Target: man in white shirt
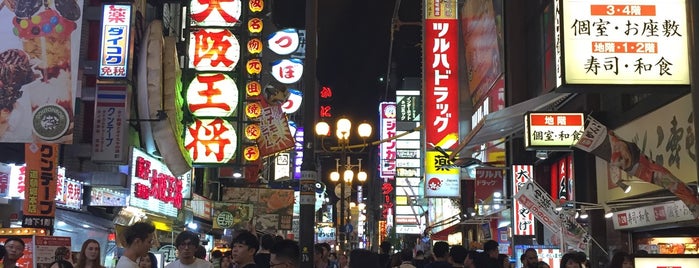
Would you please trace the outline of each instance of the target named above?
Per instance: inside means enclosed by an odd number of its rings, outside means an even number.
[[[126,245],[124,253],[117,262],[116,268],[138,268],[137,262],[138,258],[148,253],[152,246],[154,239],[155,228],[153,224],[148,222],[139,222],[127,227],[124,233],[124,237]]]
[[[195,252],[200,244],[200,240],[198,235],[190,231],[186,231],[179,233],[175,240],[175,246],[178,252],[178,259],[164,267],[166,268],[213,268],[213,264],[205,260],[201,259],[195,257]]]

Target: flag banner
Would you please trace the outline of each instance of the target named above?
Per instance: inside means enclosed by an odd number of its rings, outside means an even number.
[[[585,229],[581,225],[577,223],[574,217],[568,213],[556,210],[556,204],[549,193],[533,181],[528,181],[521,186],[518,193],[514,197],[520,204],[526,208],[546,227],[555,233],[563,233],[562,240],[572,248],[585,251],[591,238]]]
[[[695,218],[699,218],[699,200],[689,186],[675,176],[668,170],[664,167],[650,160],[647,156],[643,154],[636,143],[626,141],[616,136],[614,132],[608,129],[598,121],[591,117],[588,117],[589,122],[582,136],[574,146],[582,150],[593,154],[605,160],[612,166],[617,167],[630,175],[634,176],[643,181],[657,185],[670,191],[684,203],[692,213]]]

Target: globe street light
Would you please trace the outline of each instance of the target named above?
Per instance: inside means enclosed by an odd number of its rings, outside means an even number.
[[[361,123],[357,128],[357,135],[364,140],[364,145],[359,147],[357,151],[351,151],[357,146],[350,146],[350,139],[352,126],[352,122],[346,118],[341,118],[337,120],[335,127],[335,136],[337,139],[337,146],[328,149],[325,145],[325,139],[331,135],[331,126],[326,122],[318,122],[315,127],[316,135],[321,136],[321,146],[324,152],[337,152],[341,153],[341,158],[336,160],[336,170],[329,175],[332,182],[339,182],[340,178],[340,167],[344,167],[343,176],[342,175],[343,182],[340,182],[340,231],[339,242],[341,250],[345,250],[345,234],[346,230],[345,217],[345,185],[348,184],[351,190],[351,184],[355,175],[353,169],[358,167],[357,179],[360,183],[366,181],[368,174],[361,169],[361,159],[359,159],[359,164],[355,165],[351,164],[351,160],[347,153],[350,152],[362,152],[367,145],[366,140],[371,136],[372,128],[370,124],[366,123]],[[339,162],[344,160],[344,164]]]

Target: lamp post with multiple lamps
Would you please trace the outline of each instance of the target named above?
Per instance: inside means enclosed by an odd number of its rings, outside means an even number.
[[[343,181],[339,182],[340,188],[339,203],[340,201],[340,229],[339,244],[341,251],[345,250],[346,231],[345,216],[345,199],[349,196],[345,196],[346,190],[345,191],[346,184],[351,188],[351,184],[354,178],[354,173],[353,168],[358,168],[357,179],[361,182],[367,181],[367,173],[361,169],[361,158],[357,165],[351,164],[351,158],[346,154],[362,152],[368,145],[365,140],[371,136],[372,128],[370,124],[366,123],[361,123],[357,128],[357,135],[364,140],[363,146],[356,146],[350,145],[350,139],[352,123],[348,118],[340,118],[337,122],[335,128],[335,135],[337,139],[337,146],[326,148],[325,143],[325,139],[331,135],[330,126],[327,122],[320,122],[316,124],[315,129],[316,135],[321,136],[321,146],[323,151],[331,153],[340,153],[341,157],[336,160],[336,170],[330,174],[331,180],[335,182],[340,181],[340,167],[344,167],[343,176]]]

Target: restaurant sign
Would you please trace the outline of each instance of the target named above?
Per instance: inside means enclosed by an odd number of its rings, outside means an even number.
[[[571,84],[644,84],[689,85],[689,74],[688,33],[691,26],[687,19],[686,0],[649,0],[639,1],[617,0],[560,0],[555,3],[562,12],[556,20],[556,28],[562,31],[563,63],[564,61],[563,82]]]
[[[183,181],[191,176],[191,171],[180,177],[174,177],[164,163],[138,149],[134,148],[133,150],[130,169],[130,181],[131,195],[129,198],[129,205],[166,216],[177,217],[178,210],[183,208],[182,203]]]
[[[559,148],[569,150],[569,148],[579,140],[584,130],[584,115],[581,113],[536,113],[532,112],[525,115],[525,148],[532,149],[548,148],[546,149]]]

